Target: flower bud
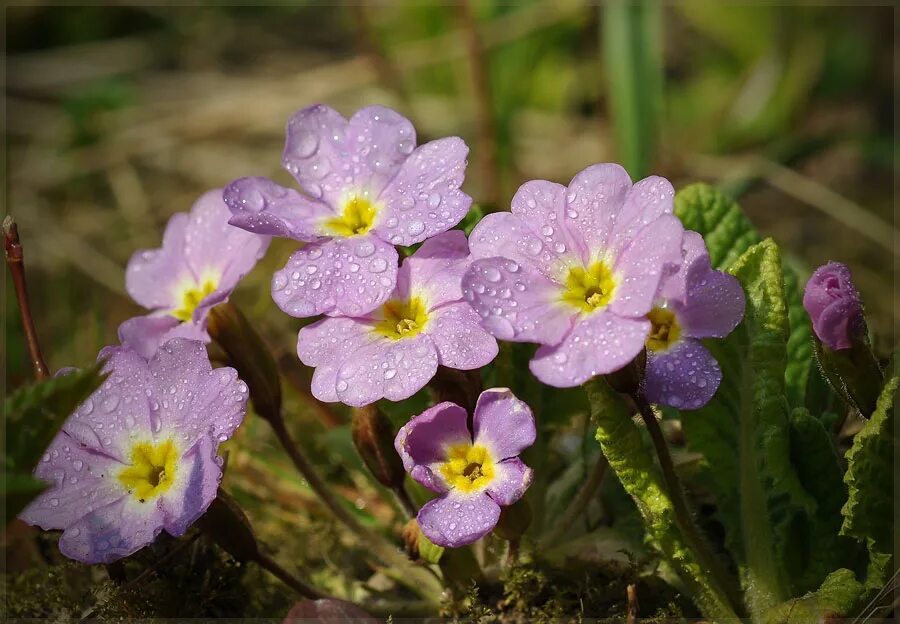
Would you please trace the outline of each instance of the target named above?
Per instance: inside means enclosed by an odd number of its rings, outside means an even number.
[[[274,358],[262,339],[250,323],[235,305],[227,302],[213,307],[209,314],[208,333],[222,348],[228,357],[230,364],[238,371],[239,377],[247,383],[255,411],[261,416],[272,422],[280,420],[282,399],[280,378]]]
[[[822,373],[834,391],[848,403],[867,417],[874,409],[883,380],[883,374],[869,342],[866,324],[859,295],[852,281],[849,270],[844,264],[832,262],[818,268],[807,283],[803,299],[803,304],[810,317],[816,339],[814,344],[816,356]]]
[[[373,404],[368,406],[354,409],[352,418],[351,431],[353,442],[359,454],[370,471],[380,483],[389,488],[398,488],[403,484],[405,473],[402,461],[394,447],[394,441],[395,433],[388,418]]]

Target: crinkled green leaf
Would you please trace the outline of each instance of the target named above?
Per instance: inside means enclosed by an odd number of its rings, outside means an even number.
[[[761,620],[766,624],[819,624],[825,621],[834,621],[851,615],[858,611],[866,594],[866,589],[856,578],[852,570],[841,568],[829,574],[818,590],[776,606],[765,613]]]
[[[7,466],[25,472],[31,471],[62,425],[66,418],[102,384],[107,375],[101,373],[102,362],[92,367],[44,380],[20,389],[5,400],[4,409],[6,416],[7,453],[6,460]]]
[[[870,553],[874,555],[893,553],[893,494],[894,450],[898,442],[894,422],[894,406],[900,386],[900,376],[896,362],[877,402],[876,408],[860,432],[855,436],[852,447],[846,454],[847,470],[844,479],[849,491],[849,497],[842,510],[843,518],[841,533],[864,542],[868,540]]]
[[[715,397],[703,409],[681,413],[689,449],[704,455],[701,468],[716,495],[720,518],[726,528],[726,543],[738,563],[751,610],[756,615],[786,600],[791,594],[789,580],[782,564],[791,548],[789,541],[798,514],[813,515],[817,503],[804,489],[791,463],[788,407],[785,397],[785,372],[788,319],[779,251],[772,241],[766,240],[748,249],[729,270],[740,281],[746,292],[747,304],[744,321],[727,339],[708,343],[723,368],[723,381]],[[717,252],[722,258],[733,250],[720,248]]]
[[[675,197],[675,213],[682,221],[686,229],[697,231],[704,237],[713,267],[722,270],[728,269],[750,246],[759,242],[761,237],[735,200],[714,187],[703,183],[696,183],[679,190]],[[787,300],[790,331],[787,341],[788,358],[785,368],[786,394],[791,406],[802,407],[813,363],[811,357],[812,344],[808,318],[802,306],[802,297],[798,279],[793,270],[785,270],[784,275],[784,288]]]
[[[7,524],[14,518],[35,498],[48,487],[48,484],[31,476],[30,474],[14,472],[7,472],[0,481],[0,487],[5,503],[5,523]]]
[[[661,475],[653,459],[653,452],[645,443],[636,424],[632,420],[630,411],[620,396],[601,378],[596,378],[586,384],[593,422],[597,427],[596,437],[611,467],[628,493],[634,500],[643,518],[648,537],[663,554],[705,616],[714,619],[730,620],[737,617],[728,601],[723,587],[718,586],[722,579],[714,578],[708,569],[697,560],[695,553],[688,545],[677,524],[672,502],[665,490]]]

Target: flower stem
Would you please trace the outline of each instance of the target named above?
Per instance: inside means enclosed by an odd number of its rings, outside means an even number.
[[[267,554],[263,553],[259,553],[256,559],[257,563],[285,584],[293,589],[300,595],[310,599],[316,600],[328,597],[298,578],[291,574]]]
[[[41,352],[31,312],[27,290],[26,276],[24,270],[24,258],[23,249],[18,236],[17,226],[12,217],[8,215],[3,221],[3,229],[5,256],[12,277],[27,346],[36,379],[41,380],[49,377],[50,373]]]
[[[742,604],[737,582],[713,551],[705,538],[700,532],[689,509],[682,484],[676,472],[672,458],[657,418],[649,404],[641,394],[635,393],[632,398],[645,424],[653,444],[673,508],[677,524],[688,543],[702,563],[711,574],[711,578],[719,584],[733,605],[737,606]]]
[[[405,486],[401,484],[393,490],[400,505],[410,518],[416,518],[418,513],[418,508],[417,506],[410,496]]]

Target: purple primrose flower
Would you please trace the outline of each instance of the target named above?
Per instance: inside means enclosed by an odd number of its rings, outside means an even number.
[[[863,320],[859,294],[854,285],[848,267],[841,263],[831,262],[818,268],[809,279],[804,292],[803,305],[811,319],[815,334],[824,345],[833,350],[850,349],[854,333],[860,331],[859,327]]]
[[[471,262],[464,232],[453,230],[428,239],[399,269],[396,288],[388,301],[372,313],[357,317],[326,317],[300,330],[298,338],[298,356],[303,363],[316,368],[312,381],[312,394],[321,401],[338,401],[354,406],[363,406],[382,398],[398,401],[407,398],[426,385],[436,373],[438,365],[465,370],[480,368],[493,360],[498,351],[497,341],[480,326],[480,318],[462,298],[461,277]]]
[[[521,186],[512,200],[511,213],[488,214],[473,230],[469,242],[475,261],[462,280],[465,297],[483,319],[483,324],[496,338],[541,344],[530,364],[531,371],[546,384],[564,388],[579,385],[596,375],[610,373],[628,364],[643,348],[652,324],[646,317],[652,307],[662,277],[680,265],[683,227],[672,213],[674,191],[668,180],[652,176],[633,185],[626,171],[617,164],[597,164],[577,174],[567,187],[547,181],[530,181]]]
[[[247,177],[234,181],[225,189],[225,200],[233,212],[231,224],[259,234],[282,236],[306,242],[272,278],[272,295],[278,307],[296,318],[325,314],[355,316],[367,313],[384,303],[395,289],[398,255],[393,245],[412,245],[455,226],[468,211],[473,200],[459,189],[463,181],[468,148],[459,137],[442,138],[417,147],[413,124],[393,110],[378,106],[363,107],[348,120],[328,106],[315,105],[296,112],[288,122],[282,164],[292,174],[305,194],[283,187],[264,177]]]
[[[441,495],[423,506],[418,514],[418,522],[424,535],[435,544],[447,547],[459,547],[476,541],[491,531],[497,524],[502,506],[511,505],[520,499],[531,484],[533,473],[517,456],[534,443],[536,435],[535,424],[530,408],[504,387],[483,391],[477,400],[470,432],[466,410],[451,402],[440,403],[413,418],[399,431],[395,441],[395,447],[412,479]]]
[[[171,217],[165,229],[162,248],[135,252],[132,256],[126,269],[126,288],[130,296],[141,305],[152,310],[151,314],[130,319],[119,325],[120,342],[133,348],[146,358],[152,357],[159,345],[174,337],[181,337],[208,342],[207,317],[211,308],[226,301],[240,280],[252,269],[268,248],[270,238],[249,233],[227,223],[231,215],[223,201],[221,190],[212,190],[200,197],[188,213],[177,213]]]
[[[744,317],[745,297],[741,284],[732,276],[712,269],[709,256],[702,237],[697,232],[685,231],[683,244],[684,260],[678,272],[664,279],[657,299],[647,317],[651,323],[651,330],[646,340],[647,356],[644,393],[648,401],[683,409],[696,409],[706,404],[714,396],[722,377],[721,370],[716,360],[698,339],[726,337]]]
[[[248,395],[247,388],[232,368],[212,369],[203,343],[179,338],[166,342],[149,362],[129,347],[108,347],[99,353],[109,376],[100,388],[70,415],[37,466],[34,474],[52,485],[22,512],[21,519],[47,530],[64,530],[58,545],[64,555],[85,563],[106,563],[130,555],[149,543],[163,530],[178,537],[204,513],[216,496],[222,473],[217,447],[231,436],[243,419]]]

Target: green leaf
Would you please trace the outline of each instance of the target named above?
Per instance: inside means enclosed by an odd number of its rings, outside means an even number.
[[[894,421],[895,403],[900,385],[900,376],[895,358],[894,367],[878,399],[876,408],[860,432],[855,436],[852,447],[846,454],[847,470],[844,479],[849,491],[848,499],[842,510],[843,520],[840,533],[868,543],[871,558],[893,553],[893,498],[894,450],[898,442]]]
[[[788,571],[795,594],[805,593],[820,586],[830,572],[842,567],[855,567],[858,548],[852,540],[839,535],[842,518],[840,511],[847,499],[847,492],[837,452],[833,445],[831,436],[820,420],[812,416],[804,409],[795,409],[791,417],[790,428],[791,458],[803,487],[818,503],[814,516],[797,515],[789,552],[795,556],[787,561]]]
[[[722,270],[728,269],[750,246],[759,242],[761,238],[736,201],[709,184],[696,183],[679,190],[675,197],[675,213],[681,220],[686,228],[700,233],[705,239],[713,267]],[[784,272],[784,286],[787,302],[790,331],[787,341],[788,359],[785,368],[786,393],[790,404],[796,407],[803,407],[812,367],[812,341],[808,318],[802,306],[802,297],[798,277],[792,269]]]
[[[700,466],[716,496],[720,518],[726,530],[726,543],[738,563],[751,612],[757,615],[791,597],[790,583],[784,568],[784,559],[791,551],[790,536],[798,514],[813,515],[817,503],[804,489],[791,463],[788,408],[785,398],[785,372],[788,319],[779,251],[772,241],[767,240],[748,249],[729,270],[740,281],[746,292],[747,304],[744,321],[727,339],[708,343],[723,369],[723,381],[715,397],[701,410],[681,412],[684,431],[690,449],[705,456]],[[735,246],[713,236],[719,258],[734,254]],[[729,208],[730,218],[741,220]]]
[[[7,524],[14,518],[35,498],[48,487],[48,484],[29,475],[31,474],[8,472],[0,482],[0,486],[5,504],[5,523]]]
[[[694,552],[687,544],[677,524],[673,505],[664,487],[661,474],[654,463],[652,451],[644,441],[637,426],[632,420],[630,411],[620,396],[601,378],[596,378],[585,385],[591,407],[591,416],[597,428],[596,437],[612,469],[639,509],[649,538],[662,553],[704,615],[715,620],[732,620],[737,617],[719,582],[697,559]]]
[[[4,409],[7,419],[7,467],[30,473],[61,427],[66,418],[102,384],[107,375],[100,372],[104,363],[100,362],[90,368],[47,379],[20,389],[4,401]]]
[[[765,613],[761,620],[765,624],[818,624],[824,621],[835,621],[853,614],[859,610],[866,595],[866,589],[856,578],[851,570],[843,568],[830,573],[818,590],[776,606]]]
[[[445,551],[444,547],[439,546],[430,541],[420,530],[418,536],[418,546],[420,557],[426,562],[432,564],[438,564]]]
[[[662,98],[661,9],[659,3],[647,0],[634,2],[608,2],[602,5],[601,21],[605,69],[608,80],[608,94],[617,145],[621,161],[633,178],[638,179],[648,174],[655,151]]]

